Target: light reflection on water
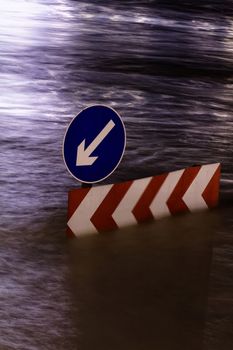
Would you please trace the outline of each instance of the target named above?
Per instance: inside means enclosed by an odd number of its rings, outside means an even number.
[[[232,136],[233,128],[232,105],[232,40],[233,33],[231,16],[222,12],[217,16],[211,11],[196,12],[173,8],[167,9],[160,5],[155,6],[135,2],[106,5],[102,2],[92,2],[64,0],[43,1],[1,0],[0,5],[0,98],[1,158],[0,168],[1,242],[0,253],[1,269],[0,346],[4,349],[74,349],[78,343],[81,348],[93,348],[95,340],[101,343],[101,348],[144,347],[148,338],[148,346],[165,346],[167,318],[181,338],[171,332],[171,341],[166,348],[173,348],[175,337],[180,350],[185,343],[189,349],[202,346],[203,330],[206,335],[209,348],[216,342],[223,343],[224,330],[218,325],[215,299],[217,290],[223,301],[232,285],[228,278],[231,274],[232,229],[230,208],[224,207],[227,198],[232,199]],[[78,186],[66,171],[61,154],[62,142],[66,126],[81,109],[93,103],[104,103],[113,107],[123,116],[128,138],[125,156],[121,165],[108,181],[111,182],[155,174],[195,164],[220,161],[223,165],[222,198],[223,207],[214,213],[196,217],[197,223],[188,218],[177,218],[176,242],[172,241],[173,221],[136,229],[134,240],[129,229],[126,240],[122,234],[79,243],[67,243],[64,237],[67,190]],[[141,312],[144,324],[151,318],[158,327],[157,306],[166,316],[161,324],[161,336],[153,339],[151,326],[143,327],[137,314]],[[184,296],[181,291],[183,285],[178,285],[179,295],[174,290],[173,298],[166,297],[166,278],[171,289],[178,284],[179,272],[174,272],[183,265],[180,256],[188,263],[183,272]],[[211,291],[206,290],[206,277],[197,273],[203,268],[207,277],[211,256],[210,244],[214,244],[213,266],[211,272]],[[130,302],[132,286],[141,290],[148,287],[148,305],[140,292]],[[220,315],[227,330],[232,316],[232,304],[228,302],[229,312]],[[197,298],[198,293],[209,299],[207,326],[203,325],[206,302]],[[107,328],[105,341],[99,322],[100,318]],[[192,346],[188,339],[189,333],[198,335]],[[166,268],[172,251],[174,267]],[[122,283],[127,293],[114,293]],[[198,316],[190,306],[192,300],[198,308]],[[111,316],[113,312],[121,325],[119,329]],[[112,297],[103,299],[105,286]],[[140,329],[143,341],[141,346],[136,335]],[[161,249],[163,264],[156,256]],[[161,278],[163,282],[159,290],[155,286]],[[193,238],[189,241],[184,239],[187,233]],[[152,265],[148,267],[146,251]],[[112,262],[105,268],[105,259]],[[225,344],[233,338],[228,334]],[[183,321],[177,316],[179,312],[183,315]],[[225,283],[218,280],[221,274]],[[189,326],[181,331],[187,321]],[[189,280],[192,271],[195,277]],[[200,288],[194,287],[198,281]],[[217,241],[212,241],[213,234]]]

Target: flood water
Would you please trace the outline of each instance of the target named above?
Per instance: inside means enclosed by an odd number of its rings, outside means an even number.
[[[45,0],[0,0],[0,134],[1,155],[0,172],[1,193],[0,198],[1,218],[0,241],[0,350],[75,349],[132,349],[136,350],[153,349],[165,350],[178,349],[229,350],[233,345],[233,215],[233,162],[233,5],[231,1],[175,1],[118,1],[107,3],[103,1]],[[125,155],[118,169],[105,182],[110,183],[158,174],[196,164],[222,162],[221,194],[219,207],[213,211],[167,219],[130,229],[81,239],[68,240],[65,235],[68,190],[81,186],[68,173],[63,162],[61,149],[66,128],[72,119],[82,109],[94,103],[110,105],[121,115],[126,127],[127,143]]]

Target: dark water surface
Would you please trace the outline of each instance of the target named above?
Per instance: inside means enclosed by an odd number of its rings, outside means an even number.
[[[175,1],[118,1],[108,4],[104,1],[40,0],[0,0],[0,137],[1,152],[0,175],[1,192],[0,275],[0,350],[23,349],[111,349],[184,349],[227,350],[233,347],[233,218],[232,214],[233,182],[233,102],[233,4],[229,1]],[[219,208],[211,212],[178,217],[107,235],[68,241],[65,237],[67,190],[79,186],[68,174],[62,161],[61,150],[65,129],[73,117],[83,108],[94,103],[104,103],[114,108],[121,114],[126,126],[127,144],[125,155],[120,166],[106,182],[113,182],[157,174],[195,164],[222,162],[221,199]]]

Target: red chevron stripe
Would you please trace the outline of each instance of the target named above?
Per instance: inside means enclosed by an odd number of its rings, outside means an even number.
[[[221,169],[221,168],[220,164],[213,176],[202,195],[202,196],[206,202],[209,208],[213,208],[217,206],[219,198],[219,185]]]
[[[68,208],[67,221],[69,221],[69,220],[76,210],[86,196],[90,189],[91,188],[80,188],[80,189],[69,191],[68,196]],[[72,231],[68,226],[66,232],[67,236],[71,238],[75,236]]]
[[[184,202],[182,198],[197,175],[201,167],[200,166],[196,166],[196,167],[187,168],[183,173],[175,188],[169,198],[167,202],[167,205],[172,215],[182,212],[189,211],[189,209],[185,203]]]
[[[114,185],[109,192],[93,216],[92,215],[91,221],[98,231],[101,232],[117,229],[118,227],[116,223],[112,217],[113,212],[114,212],[126,193],[130,187],[133,181],[130,181],[126,182]]]
[[[149,207],[158,192],[166,178],[168,174],[164,174],[152,178],[149,184],[141,197],[138,202],[135,206],[132,212],[139,223],[144,221],[153,219],[153,216],[151,212]]]

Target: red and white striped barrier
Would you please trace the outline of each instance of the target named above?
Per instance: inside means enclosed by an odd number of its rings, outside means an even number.
[[[83,188],[74,190],[69,192],[68,205],[68,228],[67,232],[68,236],[78,236],[112,230],[143,222],[150,219],[157,219],[183,212],[192,212],[198,210],[212,208],[216,206],[218,202],[219,192],[220,170],[220,163],[192,167],[157,176],[111,185],[106,185],[89,188]]]

